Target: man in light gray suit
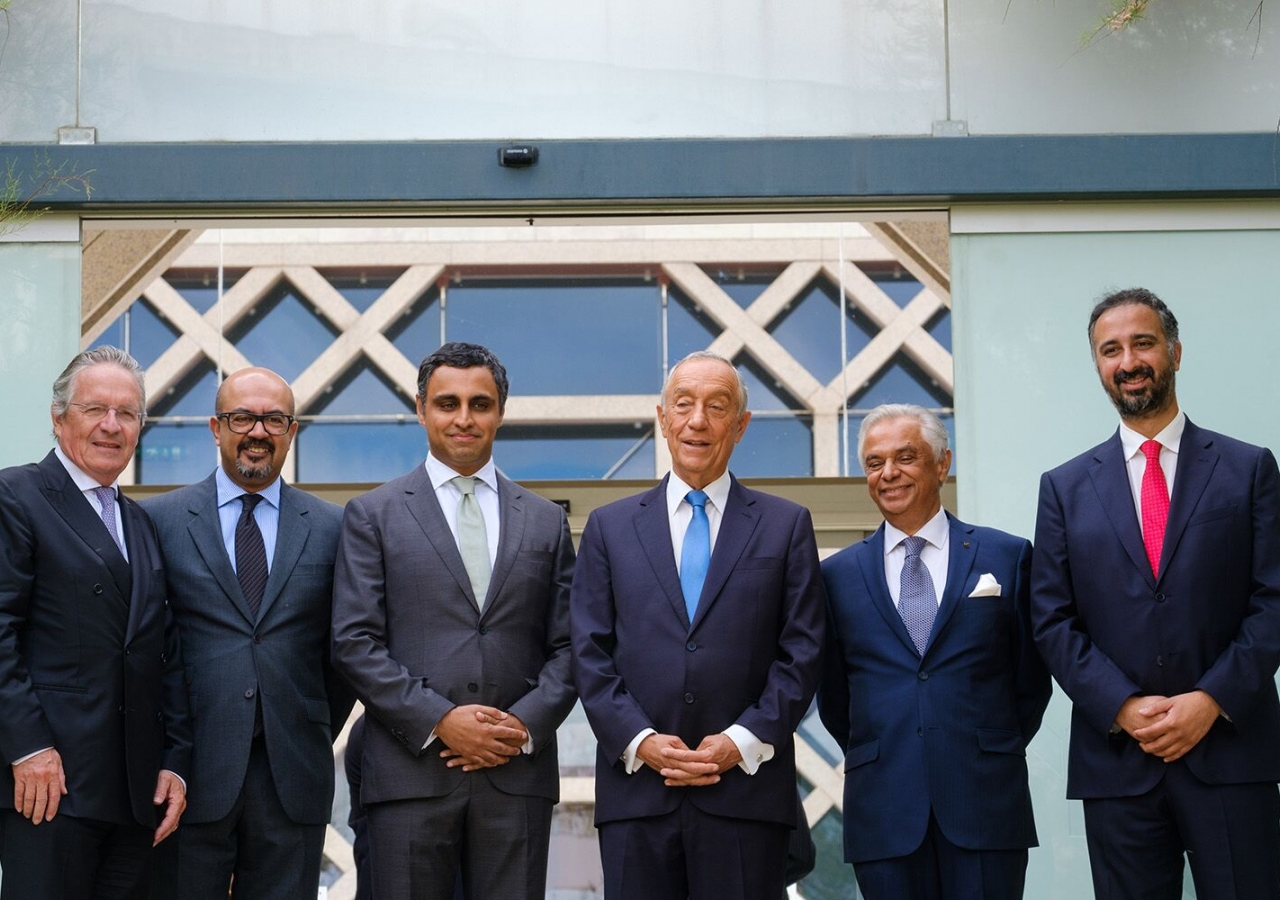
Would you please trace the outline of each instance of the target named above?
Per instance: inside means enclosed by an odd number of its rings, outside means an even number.
[[[430,445],[426,464],[347,504],[334,579],[334,662],[367,707],[360,797],[367,814],[374,896],[381,900],[451,900],[457,871],[469,898],[544,898],[551,816],[559,781],[555,733],[575,701],[569,673],[568,598],[574,555],[564,511],[498,474],[490,455],[509,389],[505,369],[489,350],[474,344],[448,343],[422,362],[416,408]]]
[[[196,729],[188,812],[170,850],[159,858],[152,896],[157,900],[227,900],[229,884],[235,900],[312,900],[317,896],[322,849],[334,791],[332,738],[344,723],[353,701],[349,689],[334,677],[328,665],[333,568],[341,520],[341,508],[286,485],[279,475],[297,428],[292,390],[277,373],[252,367],[232,374],[221,386],[209,425],[220,453],[220,466],[205,480],[144,502],[159,531],[171,609],[178,623]]]

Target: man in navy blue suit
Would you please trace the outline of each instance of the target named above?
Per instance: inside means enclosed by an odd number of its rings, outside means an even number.
[[[651,490],[594,511],[584,531],[571,594],[572,670],[597,741],[596,810],[607,900],[777,899],[784,891],[788,841],[797,813],[793,736],[816,687],[822,636],[824,596],[810,515],[802,506],[743,487],[728,471],[729,458],[750,421],[745,387],[736,369],[724,358],[701,351],[682,360],[670,373],[657,413],[672,457],[672,474]]]
[[[1280,660],[1280,479],[1272,452],[1197,427],[1180,411],[1174,388],[1182,352],[1176,319],[1163,301],[1144,288],[1114,292],[1094,306],[1088,334],[1101,383],[1122,417],[1119,429],[1109,440],[1042,476],[1031,589],[1036,639],[1057,681],[1074,701],[1066,795],[1082,799],[1096,897],[1171,900],[1182,897],[1183,854],[1188,857],[1199,900],[1280,898],[1280,709],[1274,677]]]
[[[829,598],[827,654],[819,697],[820,717],[845,753],[844,848],[867,900],[927,900],[980,897],[990,900],[1015,900],[1022,897],[1029,847],[1037,845],[1025,756],[1026,747],[1038,729],[1051,692],[1050,678],[1032,640],[1029,612],[1031,545],[1023,538],[961,522],[942,509],[940,490],[952,463],[946,430],[935,415],[915,405],[891,404],[874,409],[861,424],[857,446],[871,496],[886,521],[873,535],[824,561],[822,568]]]

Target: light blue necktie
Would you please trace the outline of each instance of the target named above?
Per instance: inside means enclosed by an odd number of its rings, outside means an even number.
[[[709,522],[705,508],[708,497],[704,491],[691,490],[685,498],[692,507],[692,517],[685,533],[682,549],[680,579],[690,624],[694,618],[708,569],[711,555]]]
[[[906,559],[901,573],[900,592],[898,610],[919,653],[923,656],[938,608],[938,604],[931,574],[920,557],[926,542],[924,538],[916,536],[904,538],[903,543],[906,549]]]

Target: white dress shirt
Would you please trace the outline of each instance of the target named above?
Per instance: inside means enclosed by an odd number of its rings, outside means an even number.
[[[233,570],[236,571],[235,533],[243,509],[243,502],[239,499],[247,492],[230,478],[220,466],[215,471],[215,476],[219,521],[223,542]],[[258,493],[264,500],[256,504],[252,514],[262,536],[269,574],[272,566],[279,528],[281,481],[278,477]]]
[[[692,488],[672,472],[668,478],[666,496],[669,525],[676,568],[679,573],[685,534],[692,519],[693,509],[685,497]],[[743,759],[737,765],[749,775],[753,775],[763,763],[773,759],[775,747],[762,741],[746,728],[736,723],[730,725],[721,732],[733,741]],[[711,550],[713,554],[731,485],[731,476],[728,471],[702,489],[708,498],[705,509],[708,519]],[[645,764],[637,756],[638,747],[645,737],[656,732],[654,728],[646,728],[636,735],[624,751],[622,758],[625,773],[633,774]]]
[[[926,543],[921,552],[921,560],[930,574],[935,590],[935,600],[940,603],[945,588],[949,564],[949,525],[944,508],[939,510],[915,535],[924,538]],[[906,558],[906,549],[903,542],[908,535],[886,521],[884,538],[885,544],[885,574],[887,586],[895,606],[900,602],[901,576]]]
[[[1141,498],[1142,481],[1146,466],[1146,458],[1140,447],[1148,439],[1121,422],[1119,433],[1137,519],[1141,528],[1142,521]],[[1172,421],[1154,437],[1161,446],[1159,461],[1165,477],[1166,485],[1171,497],[1173,489],[1181,438],[1185,429],[1186,417],[1180,410]]]
[[[95,491],[103,485],[79,468],[63,451],[59,445],[55,445],[55,454],[66,470],[72,481],[85,497],[101,519],[103,511],[101,504]],[[120,538],[120,550],[126,561],[129,559],[122,512],[119,502],[119,488],[117,479],[110,486],[117,496],[117,508],[116,523]]]
[[[474,494],[483,516],[486,532],[491,568],[496,564],[500,531],[500,509],[496,468],[491,457],[473,476],[476,480]],[[457,523],[457,508],[463,493],[451,480],[461,474],[437,459],[429,451],[424,465],[444,517],[456,544],[458,540]],[[534,745],[533,734],[529,735],[521,749],[524,754],[532,754]],[[438,738],[433,728],[423,746],[424,750]]]

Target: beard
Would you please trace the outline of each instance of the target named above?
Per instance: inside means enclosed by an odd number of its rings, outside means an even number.
[[[1175,379],[1175,369],[1171,366],[1160,376],[1149,366],[1142,365],[1130,370],[1117,370],[1113,379],[1113,384],[1108,387],[1107,392],[1122,418],[1140,418],[1159,412],[1167,407],[1173,395]],[[1123,391],[1124,382],[1135,376],[1149,378],[1150,384],[1137,394]]]
[[[267,441],[245,440],[238,445],[235,466],[240,475],[249,480],[258,481],[270,479],[273,473],[272,458],[274,451],[274,443]],[[250,466],[241,461],[240,454],[248,450],[264,450],[269,454],[267,460],[258,466]]]

